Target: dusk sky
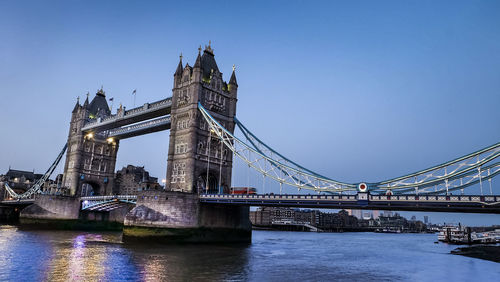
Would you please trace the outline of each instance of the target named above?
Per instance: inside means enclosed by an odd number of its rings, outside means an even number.
[[[298,163],[321,174],[346,182],[379,181],[420,170],[472,152],[500,141],[500,1],[287,1],[249,1],[239,4],[234,1],[116,1],[0,1],[0,175],[11,168],[44,173],[66,142],[71,112],[78,96],[83,100],[88,90],[93,96],[102,84],[108,98],[114,97],[113,113],[120,103],[130,109],[133,105],[132,90],[137,89],[137,105],[170,97],[174,73],[182,51],[184,63],[194,64],[198,47],[211,41],[219,68],[228,81],[234,63],[238,82],[238,119],[269,145]],[[169,131],[121,141],[116,168],[131,164],[143,166],[159,179],[165,178]],[[431,220],[486,224],[500,223],[500,215],[469,215],[432,213]],[[246,170],[237,164],[233,185],[246,185]],[[500,195],[500,179],[493,179],[494,192]],[[260,187],[262,178],[252,177],[250,185]],[[63,173],[63,161],[56,172]]]

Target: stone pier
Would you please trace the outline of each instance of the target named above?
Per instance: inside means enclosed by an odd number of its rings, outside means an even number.
[[[76,223],[78,221],[80,208],[80,201],[78,197],[46,195],[36,194],[35,203],[23,209],[20,213],[20,223],[22,227],[61,229],[71,229]]]
[[[19,220],[21,228],[40,229],[84,230],[108,230],[121,231],[123,227],[123,221],[126,214],[133,208],[130,204],[108,212],[100,211],[81,211],[81,203],[79,197],[65,196],[41,195],[36,195],[35,203],[21,210]]]
[[[249,207],[209,205],[201,204],[198,199],[198,195],[178,192],[160,191],[145,191],[139,194],[136,207],[125,216],[123,235],[124,241],[142,241],[151,240],[168,243],[183,242],[242,242],[247,243],[251,241],[251,224],[249,220]]]

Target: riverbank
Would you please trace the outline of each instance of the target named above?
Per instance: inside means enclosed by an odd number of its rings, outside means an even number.
[[[487,260],[496,262],[500,264],[500,245],[492,246],[480,245],[478,246],[464,247],[455,249],[451,251],[451,254],[459,255]]]

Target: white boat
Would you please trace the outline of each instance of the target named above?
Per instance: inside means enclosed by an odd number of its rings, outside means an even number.
[[[438,236],[438,240],[443,242],[454,243],[468,243],[468,235],[465,228],[461,226],[445,226],[439,231]]]

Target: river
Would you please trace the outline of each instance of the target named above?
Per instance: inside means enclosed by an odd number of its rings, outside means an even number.
[[[251,245],[205,245],[201,244],[173,245],[128,244],[121,243],[121,233],[109,232],[45,231],[22,231],[13,226],[0,226],[0,280],[21,281],[210,281],[218,280],[231,281],[392,281],[396,280],[413,281],[463,281],[467,280],[484,281],[496,281],[500,275],[500,264],[488,261],[448,254],[455,246],[435,243],[437,236],[433,234],[327,233],[254,231]]]

